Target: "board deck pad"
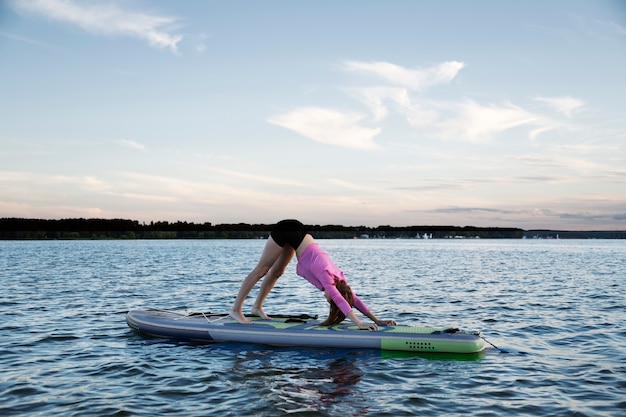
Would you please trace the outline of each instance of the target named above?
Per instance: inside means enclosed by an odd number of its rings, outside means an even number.
[[[192,313],[172,310],[148,309],[146,310],[132,310],[127,313],[126,320],[130,328],[138,332],[152,336],[203,342],[235,342],[254,343],[278,346],[325,347],[351,349],[373,349],[412,352],[457,353],[476,353],[484,350],[486,344],[479,334],[466,332],[457,329],[414,326],[380,326],[378,331],[365,331],[348,321],[334,326],[319,326],[320,321],[307,315],[282,317],[278,316],[269,321],[256,317],[248,317],[254,324],[240,324],[226,314]]]

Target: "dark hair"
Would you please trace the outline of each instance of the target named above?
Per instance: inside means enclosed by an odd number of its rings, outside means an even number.
[[[346,317],[333,300],[330,300],[330,309],[328,318],[319,325],[322,326],[329,326],[338,324],[342,322]],[[338,280],[335,285],[337,289],[345,300],[346,300],[351,307],[354,306],[354,297],[352,291],[350,287],[346,282],[342,280]]]

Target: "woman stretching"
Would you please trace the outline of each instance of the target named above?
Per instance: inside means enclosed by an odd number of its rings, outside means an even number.
[[[377,330],[378,326],[396,325],[395,320],[379,320],[368,308],[351,290],[342,271],[335,265],[326,252],[323,251],[308,232],[302,223],[296,220],[283,220],[276,224],[271,233],[264,248],[261,258],[256,266],[243,282],[231,311],[229,315],[241,324],[252,324],[242,313],[243,303],[257,282],[265,276],[252,309],[252,313],[264,319],[270,319],[263,310],[263,304],[267,296],[295,254],[298,260],[296,273],[307,280],[318,289],[324,292],[327,300],[330,304],[329,317],[319,325],[326,326],[334,325],[341,322],[347,317],[362,330]],[[362,323],[352,309],[353,306],[375,323],[374,325]]]

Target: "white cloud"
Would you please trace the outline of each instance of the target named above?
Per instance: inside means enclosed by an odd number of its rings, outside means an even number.
[[[152,46],[159,48],[166,48],[177,53],[177,46],[184,36],[170,33],[168,29],[176,22],[175,18],[122,10],[114,5],[95,5],[91,3],[80,3],[69,0],[33,0],[31,1],[13,1],[11,5],[18,10],[28,11],[40,14],[52,19],[71,23],[80,27],[87,32],[129,36],[135,37],[146,41]]]
[[[367,128],[357,125],[365,117],[359,114],[351,113],[344,113],[333,110],[314,107],[309,107],[298,109],[270,118],[268,122],[294,131],[310,139],[327,144],[349,148],[365,150],[377,149],[378,145],[373,141],[373,137],[379,133],[380,129]]]
[[[55,189],[68,189],[80,190],[99,193],[102,192],[108,192],[111,188],[110,184],[93,176],[82,176],[54,175],[48,176],[40,174],[35,174],[30,178],[31,184],[36,184],[48,188],[49,191]]]
[[[135,141],[126,139],[123,139],[118,142],[122,145],[122,146],[134,149],[142,150],[146,149],[144,145]]]
[[[461,98],[457,101],[441,101],[423,98],[420,89],[452,81],[465,64],[458,61],[449,61],[421,70],[415,70],[385,62],[374,62],[344,61],[344,69],[378,76],[392,85],[370,86],[345,89],[370,110],[372,122],[380,122],[392,114],[398,114],[406,118],[410,126],[432,137],[476,143],[487,142],[500,133],[518,127],[527,127],[529,139],[534,139],[541,134],[559,127],[559,123],[511,103],[499,105],[484,105],[467,98]],[[357,124],[366,117],[360,114],[344,113],[313,107],[295,110],[272,118],[269,122],[297,132],[304,136],[327,144],[363,149],[373,149],[377,147],[372,138],[380,132],[381,128],[365,128]],[[568,115],[585,104],[581,101],[570,97],[550,98],[540,97],[536,99]]]
[[[343,66],[346,70],[359,72],[374,75],[392,84],[399,85],[414,90],[422,90],[433,85],[450,82],[465,65],[463,62],[455,61],[448,61],[430,68],[418,70],[406,68],[398,65],[386,62],[372,62],[346,61]]]
[[[237,171],[218,168],[208,168],[208,171],[219,173],[221,175],[244,179],[248,182],[262,183],[267,184],[272,184],[284,186],[291,186],[301,188],[305,188],[309,186],[309,185],[300,181],[296,181],[291,179],[283,178],[272,177],[255,174],[251,174]]]
[[[441,122],[439,126],[443,135],[448,139],[466,139],[471,142],[483,142],[490,139],[496,134],[506,130],[525,125],[539,125],[543,131],[550,129],[549,122],[542,118],[510,103],[502,106],[484,106],[466,98],[463,102],[449,105],[450,109],[455,113]]]
[[[555,123],[510,103],[499,106],[493,105],[484,106],[469,99],[463,99],[458,102],[443,102],[421,99],[418,92],[428,87],[452,81],[465,64],[458,61],[448,61],[432,67],[421,70],[415,70],[385,62],[375,62],[371,63],[352,61],[346,61],[344,65],[345,69],[375,75],[396,86],[385,86],[354,88],[350,90],[357,98],[369,108],[375,121],[381,121],[394,111],[406,117],[408,122],[412,127],[430,132],[434,136],[457,140],[465,140],[476,143],[488,141],[496,134],[519,126],[530,125],[534,126],[528,137],[533,138],[556,127]],[[569,114],[576,108],[584,104],[579,100],[564,97],[551,99],[545,98],[538,99]]]
[[[207,46],[205,41],[210,38],[210,36],[206,34],[202,33],[196,36],[196,38],[195,50],[198,54],[202,54],[207,50]]]
[[[568,117],[572,117],[573,111],[582,107],[586,104],[584,101],[574,98],[566,96],[567,97],[538,97],[534,99],[547,105],[554,110],[563,114]]]
[[[395,103],[402,108],[410,107],[411,102],[408,90],[404,88],[388,87],[366,87],[362,88],[354,88],[348,90],[368,107],[372,113],[376,122],[382,120],[388,116],[389,112],[386,102],[389,101]]]
[[[497,134],[514,128],[526,126],[531,128],[528,133],[529,139],[534,139],[540,134],[557,128],[559,125],[551,120],[510,103],[499,105],[482,105],[470,99],[466,98],[459,102],[440,102],[423,100],[401,109],[407,115],[409,124],[413,127],[433,136],[448,140],[467,141],[473,143],[484,143],[494,138]]]

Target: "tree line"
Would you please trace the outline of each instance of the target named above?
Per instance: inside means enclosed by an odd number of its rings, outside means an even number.
[[[82,239],[247,239],[266,238],[274,224],[249,224],[245,223],[227,224],[197,223],[182,221],[173,222],[161,221],[147,223],[125,219],[90,219],[80,218],[58,219],[0,218],[0,240]],[[357,238],[414,238],[419,237],[440,238],[524,238],[525,231],[518,228],[438,226],[412,226],[398,227],[383,225],[377,227],[332,225],[306,225],[316,238],[348,239]]]

